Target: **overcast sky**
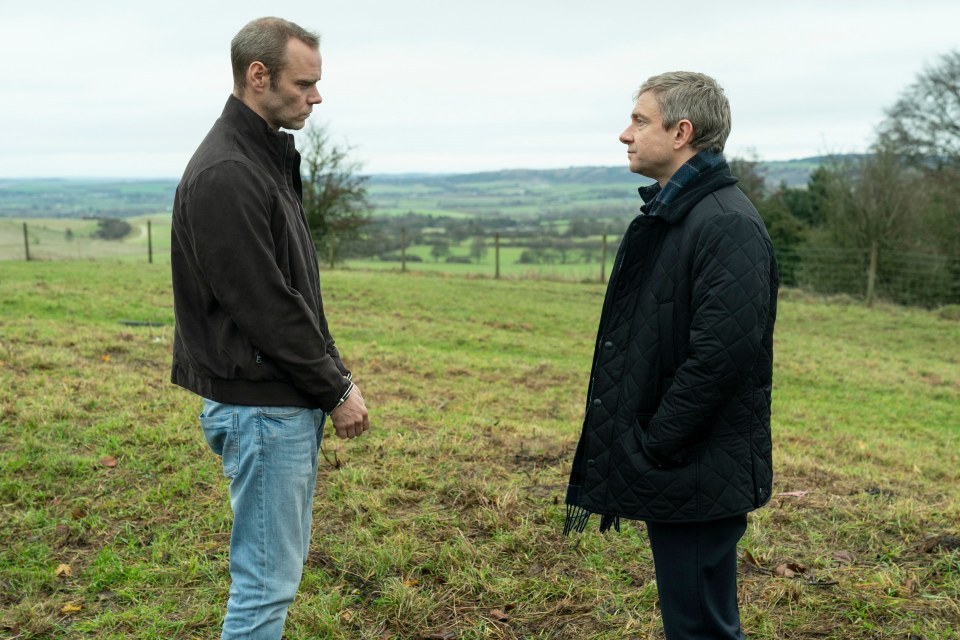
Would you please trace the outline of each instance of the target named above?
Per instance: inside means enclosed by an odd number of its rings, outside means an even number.
[[[220,111],[232,87],[228,41],[248,20],[265,14],[285,17],[322,34],[323,74],[319,89],[324,99],[309,120],[327,123],[336,141],[352,145],[368,173],[441,172],[626,164],[624,149],[616,138],[627,123],[634,91],[649,75],[677,69],[704,71],[720,80],[731,102],[734,122],[726,153],[772,160],[865,150],[886,109],[922,69],[959,45],[960,3],[956,0],[875,0],[683,2],[608,0],[396,0],[156,1],[46,1],[0,0],[0,53],[6,65],[0,100],[0,177],[176,177]]]

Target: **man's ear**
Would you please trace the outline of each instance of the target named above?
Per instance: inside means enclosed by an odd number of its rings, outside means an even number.
[[[675,150],[679,150],[691,143],[694,135],[694,128],[691,122],[686,119],[681,119],[677,124],[675,128],[674,147]]]
[[[246,73],[247,86],[253,90],[259,92],[264,90],[269,83],[269,71],[262,62],[254,61],[249,66]]]

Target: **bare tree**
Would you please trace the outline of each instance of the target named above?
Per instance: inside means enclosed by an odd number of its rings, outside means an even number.
[[[887,112],[887,119],[881,127],[881,134],[923,166],[933,168],[950,167],[960,170],[960,51],[954,51],[941,57],[938,65],[929,67],[919,74],[915,82],[905,90],[897,101]]]
[[[350,147],[340,146],[331,141],[325,125],[311,125],[305,130],[302,157],[304,208],[308,223],[320,252],[326,255],[331,268],[340,255],[345,242],[359,235],[360,230],[371,221],[369,217],[372,207],[367,198],[366,187],[367,176],[360,175],[361,164],[348,158]]]
[[[470,250],[470,254],[478,264],[484,259],[488,252],[488,249],[486,241],[482,236],[476,236],[471,243]]]
[[[924,185],[930,194],[925,223],[929,244],[938,248],[943,254],[956,257],[960,255],[960,217],[957,213],[957,203],[960,199],[960,50],[941,56],[938,64],[923,70],[887,112],[887,119],[880,128],[880,136],[908,156],[924,174]]]
[[[830,176],[826,186],[830,194],[827,215],[826,228],[834,246],[869,250],[869,264],[867,276],[867,304],[873,302],[881,249],[902,249],[913,237],[917,237],[919,224],[925,208],[926,192],[917,172],[895,145],[882,138],[873,146],[872,153],[855,160],[835,162],[829,170]]]

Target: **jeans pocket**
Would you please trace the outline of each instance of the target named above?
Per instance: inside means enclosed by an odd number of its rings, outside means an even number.
[[[302,407],[288,406],[270,406],[268,407],[259,407],[260,414],[268,419],[285,420],[296,418],[308,409]]]
[[[237,475],[239,467],[239,446],[238,417],[236,413],[230,413],[212,416],[200,416],[200,420],[208,446],[217,455],[221,457],[223,472],[227,478],[232,478]]]

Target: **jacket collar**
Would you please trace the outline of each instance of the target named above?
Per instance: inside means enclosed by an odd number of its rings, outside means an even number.
[[[658,183],[639,188],[638,192],[645,203],[641,208],[645,215],[657,216],[672,224],[678,222],[705,196],[721,188],[734,184],[738,181],[730,172],[729,167],[722,154],[700,152],[677,170],[665,187],[661,188]]]
[[[293,135],[282,131],[274,131],[263,118],[232,94],[228,98],[221,115],[221,120],[233,127],[239,132],[242,138],[264,154],[271,164],[276,167],[288,182],[300,193],[300,159],[296,149]]]

